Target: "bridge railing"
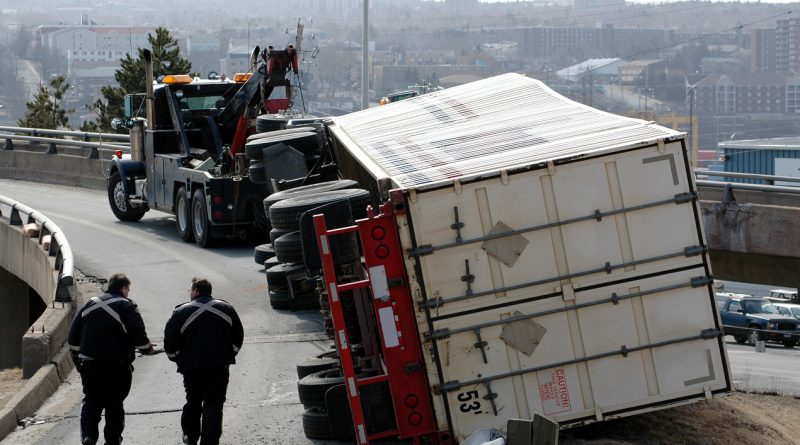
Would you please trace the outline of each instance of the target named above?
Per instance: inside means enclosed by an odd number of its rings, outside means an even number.
[[[800,194],[800,177],[782,176],[745,173],[701,170],[695,169],[694,172],[697,178],[703,176],[712,177],[747,179],[763,181],[763,184],[701,179],[696,180],[697,185],[701,186],[719,188],[729,188],[733,189],[783,193]],[[786,182],[798,185],[775,185],[776,182]]]
[[[44,236],[50,236],[49,249],[47,253],[50,257],[54,257],[54,270],[58,272],[57,280],[55,287],[55,295],[49,296],[56,302],[71,302],[75,294],[74,259],[72,251],[66,237],[58,225],[43,214],[6,196],[0,195],[0,205],[9,208],[8,223],[13,226],[21,226],[25,224],[35,223],[39,227],[38,234],[38,242],[41,246]],[[3,216],[2,206],[0,208],[0,216]]]
[[[41,129],[21,127],[0,126],[0,140],[5,141],[2,145],[2,150],[13,150],[19,146],[15,146],[15,142],[26,142],[30,148],[30,144],[38,144],[46,146],[45,154],[58,154],[58,147],[73,147],[88,151],[87,158],[92,159],[99,159],[99,150],[119,150],[129,154],[130,135],[123,134],[86,132],[77,131]]]

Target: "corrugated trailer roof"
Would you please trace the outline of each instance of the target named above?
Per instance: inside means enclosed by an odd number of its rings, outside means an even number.
[[[403,188],[425,188],[458,178],[464,179],[541,162],[567,158],[653,143],[660,139],[681,137],[685,134],[646,121],[610,114],[572,101],[558,94],[539,81],[519,74],[505,74],[412,98],[402,101],[333,118],[332,130],[345,147],[376,179],[391,178],[394,183]]]

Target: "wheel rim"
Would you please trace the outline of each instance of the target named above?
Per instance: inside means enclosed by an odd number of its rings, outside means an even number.
[[[119,210],[123,212],[127,211],[127,202],[125,190],[123,182],[121,180],[115,184],[113,192],[114,200],[115,204]]]
[[[193,210],[194,228],[195,234],[198,238],[202,238],[204,234],[205,230],[205,224],[206,218],[205,211],[203,203],[199,200],[195,200],[193,206]]]
[[[178,199],[177,214],[177,218],[179,229],[182,233],[186,232],[188,228],[188,211],[185,198],[180,196]]]
[[[758,333],[756,330],[752,330],[749,335],[749,339],[751,344],[755,345],[757,340],[758,340]]]

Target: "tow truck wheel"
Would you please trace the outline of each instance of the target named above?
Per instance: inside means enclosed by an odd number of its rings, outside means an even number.
[[[204,194],[201,189],[197,189],[194,193],[192,199],[191,215],[192,225],[191,225],[194,238],[197,245],[201,247],[207,247],[211,245],[213,240],[210,231],[208,219],[207,206]]]
[[[109,179],[108,188],[108,195],[109,203],[113,213],[120,221],[127,222],[134,222],[138,221],[143,217],[145,212],[134,207],[130,202],[125,189],[125,185],[121,177],[120,173],[116,170]]]
[[[185,187],[180,187],[177,193],[176,198],[175,210],[176,214],[176,224],[178,232],[182,240],[186,242],[190,242],[193,241],[194,237],[192,229],[192,221],[189,201],[186,196],[186,192]]]

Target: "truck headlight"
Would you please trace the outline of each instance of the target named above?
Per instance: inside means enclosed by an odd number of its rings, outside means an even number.
[[[777,327],[777,323],[771,322],[767,324],[767,329],[771,329],[770,330],[778,328]]]

